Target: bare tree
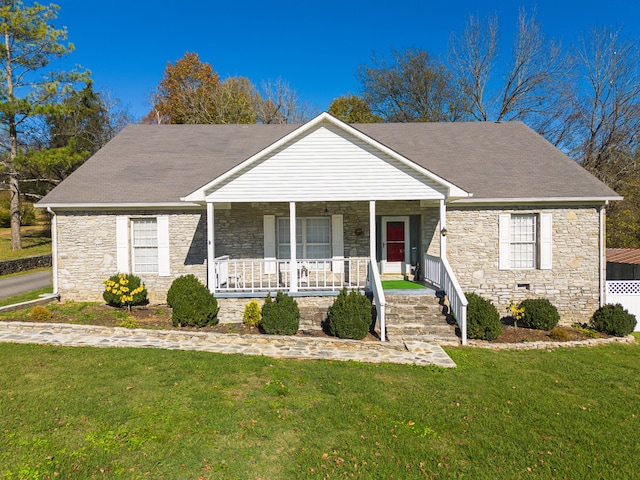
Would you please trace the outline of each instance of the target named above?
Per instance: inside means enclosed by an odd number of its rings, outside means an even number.
[[[257,117],[259,123],[270,124],[296,124],[303,123],[310,118],[310,107],[302,103],[296,90],[291,87],[290,84],[281,78],[274,80],[268,80],[261,83],[262,102],[257,107]]]
[[[482,21],[472,15],[462,36],[453,36],[448,61],[450,69],[465,100],[462,104],[469,116],[480,121],[524,120],[540,129],[550,129],[549,112],[563,96],[570,64],[562,57],[559,45],[546,40],[534,15],[528,16],[525,10],[520,10],[516,37],[511,60],[504,75],[498,78],[499,54],[499,32],[497,16],[493,15]]]
[[[580,140],[574,144],[573,155],[589,170],[614,188],[618,182],[623,181],[631,171],[637,171],[636,159],[640,132],[640,56],[635,42],[622,40],[620,30],[602,29],[592,31],[580,41],[576,53],[583,80],[574,94],[574,108],[571,114]]]

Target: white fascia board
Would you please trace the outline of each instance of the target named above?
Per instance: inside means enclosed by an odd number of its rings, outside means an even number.
[[[51,208],[67,210],[77,210],[98,209],[102,210],[107,209],[138,209],[161,208],[173,209],[196,208],[201,208],[204,206],[198,203],[176,202],[160,202],[156,203],[38,203],[33,206],[37,208]]]
[[[425,169],[351,126],[334,117],[327,112],[323,112],[313,119],[230,170],[192,193],[180,199],[186,201],[205,201],[207,191],[243,169],[289,142],[293,139],[302,135],[322,122],[326,121],[395,159],[406,166],[447,188],[449,197],[462,198],[472,197],[472,194],[449,182]]]
[[[551,197],[529,198],[463,198],[449,201],[453,205],[486,205],[525,204],[564,204],[571,203],[575,204],[580,203],[599,204],[603,204],[609,201],[619,201],[624,198],[620,196],[613,196],[609,197]]]

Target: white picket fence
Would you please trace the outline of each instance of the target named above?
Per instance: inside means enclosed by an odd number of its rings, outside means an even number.
[[[640,331],[640,280],[623,280],[615,281],[607,281],[606,303],[611,304],[619,303],[630,313],[635,315],[638,322],[635,327],[635,331]]]

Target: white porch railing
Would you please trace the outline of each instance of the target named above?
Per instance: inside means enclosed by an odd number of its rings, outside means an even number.
[[[287,290],[291,288],[291,261],[278,259],[231,259],[226,255],[214,259],[213,266],[215,277],[214,290],[220,292],[272,292],[278,290]],[[296,270],[298,291],[310,291],[317,290],[338,291],[345,287],[349,289],[364,289],[367,284],[369,257],[352,257],[343,259],[300,259],[296,261]]]
[[[374,301],[376,306],[377,318],[380,328],[380,338],[382,342],[386,341],[386,300],[383,289],[380,276],[376,262],[372,260],[369,263],[369,280],[368,285],[373,295]]]
[[[425,254],[424,259],[425,271],[424,278],[443,290],[448,299],[450,311],[455,317],[461,332],[461,344],[467,345],[467,308],[468,302],[456,277],[451,267],[446,258],[433,257]],[[440,277],[436,279],[435,274],[439,269]],[[438,266],[434,265],[438,262]]]
[[[424,271],[423,278],[428,281],[432,284],[437,287],[441,287],[442,274],[441,273],[441,264],[440,257],[436,257],[431,255],[425,254],[424,256],[423,267]]]

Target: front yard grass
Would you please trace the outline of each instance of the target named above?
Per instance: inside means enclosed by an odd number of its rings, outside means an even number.
[[[640,467],[640,344],[619,344],[548,351],[496,351],[468,348],[447,349],[459,367],[455,369],[326,361],[290,361],[259,357],[148,349],[112,349],[0,344],[0,410],[3,414],[0,436],[0,475],[7,479],[58,478],[201,478],[206,479],[397,478],[634,478]]]
[[[0,260],[10,260],[32,256],[48,254],[52,252],[50,231],[47,226],[42,223],[38,225],[21,227],[22,239],[22,244],[23,248],[15,251],[11,249],[11,232],[10,228],[0,228]]]

